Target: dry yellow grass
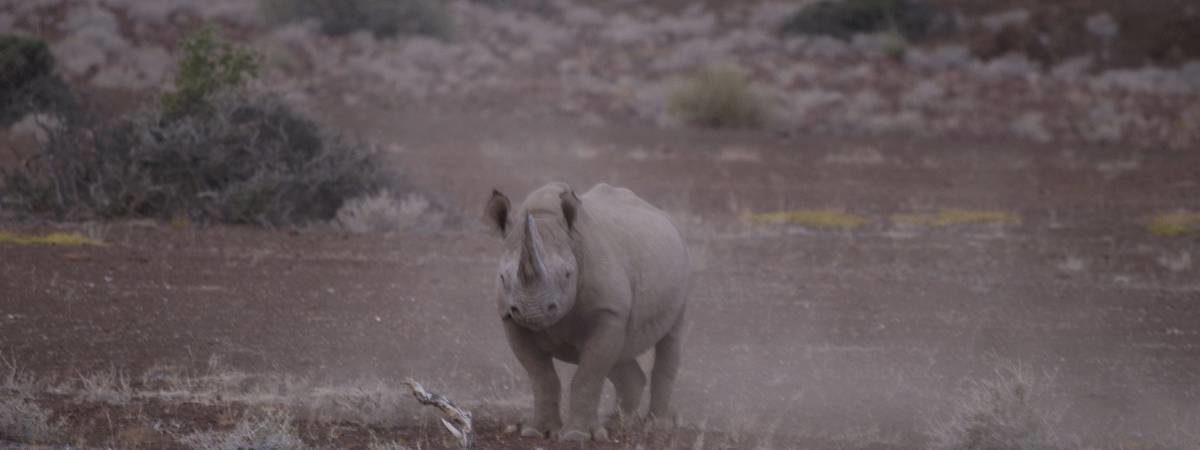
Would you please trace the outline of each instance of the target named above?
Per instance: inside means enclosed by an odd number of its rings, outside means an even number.
[[[1200,213],[1188,212],[1177,212],[1160,214],[1152,217],[1146,227],[1151,233],[1161,236],[1177,236],[1193,232],[1200,231]]]
[[[896,214],[891,217],[893,223],[904,225],[945,226],[968,224],[998,223],[1003,224],[1019,224],[1022,220],[1017,213],[999,210],[976,210],[947,208],[940,210],[936,213],[906,214]]]
[[[839,229],[844,229],[848,230],[860,227],[868,223],[868,218],[836,210],[791,210],[785,211],[762,213],[746,213],[741,217],[748,222],[762,224],[771,224],[790,223],[818,228]]]
[[[21,234],[5,231],[0,231],[0,244],[7,243],[21,245],[48,245],[71,246],[102,246],[106,245],[104,242],[90,238],[78,233],[59,232],[55,232],[44,235],[31,235]]]

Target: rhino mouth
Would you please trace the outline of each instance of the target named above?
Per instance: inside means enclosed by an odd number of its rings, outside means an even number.
[[[509,320],[522,327],[535,331],[541,331],[553,324],[552,318],[542,314],[521,314],[519,315],[508,313],[504,315],[504,320]]]

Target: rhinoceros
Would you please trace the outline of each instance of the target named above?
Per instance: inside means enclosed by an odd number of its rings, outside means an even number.
[[[579,197],[566,183],[552,183],[535,189],[515,211],[506,196],[494,190],[485,208],[484,220],[505,243],[496,279],[496,302],[509,345],[531,380],[534,400],[532,419],[519,428],[523,437],[556,437],[564,441],[609,440],[597,411],[605,378],[614,384],[619,411],[636,416],[646,383],[646,375],[635,358],[654,347],[655,354],[650,379],[649,415],[656,424],[669,423],[671,393],[680,363],[683,326],[688,294],[690,266],[684,239],[667,214],[625,189],[600,183]],[[579,366],[570,384],[565,425],[560,415],[560,382],[552,360],[556,359]]]

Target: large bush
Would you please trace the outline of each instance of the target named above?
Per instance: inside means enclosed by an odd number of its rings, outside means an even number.
[[[195,39],[213,40],[214,45],[190,46],[183,60],[184,67],[196,61],[207,61],[217,66],[195,71],[181,70],[180,77],[205,88],[193,90],[181,85],[161,103],[114,121],[87,120],[49,129],[38,154],[18,168],[3,172],[4,193],[0,198],[6,207],[68,219],[131,217],[187,218],[202,222],[288,224],[331,220],[345,200],[374,193],[383,187],[384,177],[372,148],[348,142],[297,113],[273,95],[251,93],[230,82],[219,55],[242,52],[218,40],[208,31],[202,31]]]
[[[43,41],[11,35],[0,35],[0,126],[9,126],[29,113],[48,110],[65,109],[71,104],[71,95],[66,85],[54,72],[55,60],[48,47]]]
[[[323,33],[336,36],[361,31],[368,31],[379,37],[393,37],[399,35],[422,35],[446,39],[452,34],[453,24],[446,2],[439,0],[260,0],[260,9],[269,22],[284,23],[313,20],[318,22]]]

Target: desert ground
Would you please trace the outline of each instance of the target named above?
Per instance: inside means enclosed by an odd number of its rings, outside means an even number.
[[[1200,272],[1200,194],[1200,156],[1187,110],[1197,93],[1117,92],[1116,103],[1148,111],[1116,135],[1070,134],[1062,121],[1028,129],[1028,102],[1010,112],[980,96],[979,128],[957,134],[943,119],[970,109],[932,111],[917,131],[893,126],[858,128],[853,106],[805,110],[834,117],[811,127],[778,122],[755,130],[712,130],[667,123],[638,99],[599,104],[594,93],[508,84],[478,91],[450,87],[444,98],[376,97],[347,87],[377,75],[346,72],[308,78],[280,75],[320,121],[380,145],[403,181],[447,205],[436,227],[389,232],[353,232],[325,224],[272,228],[137,219],[67,223],[6,217],[2,230],[25,237],[67,230],[95,241],[84,245],[0,243],[0,392],[27,391],[60,434],[50,448],[190,448],[202,435],[237,429],[255,417],[284,415],[306,445],[340,448],[456,448],[435,410],[417,405],[401,384],[410,377],[475,412],[480,448],[928,448],[938,446],[991,395],[1015,384],[1037,428],[1066,448],[1195,448],[1200,445]],[[628,188],[672,215],[687,239],[694,265],[682,368],[675,395],[680,427],[647,431],[633,417],[610,420],[616,442],[575,445],[518,437],[507,428],[527,415],[532,400],[525,375],[507,347],[491,291],[501,244],[477,220],[493,187],[516,199],[549,181],[567,181],[580,192],[601,181]],[[1070,81],[984,78],[978,92],[997,86],[1076,86]],[[836,89],[872,86],[871,76],[918,76],[884,62],[861,63],[878,72]],[[1156,115],[1178,119],[1180,132],[1154,134]],[[1048,94],[1032,95],[1054,114],[1072,114]],[[838,57],[818,71],[861,66]],[[136,98],[130,89],[103,91],[116,99]],[[905,111],[889,110],[862,118],[897,117]],[[0,449],[24,445],[0,435]],[[161,31],[149,25],[132,42]],[[952,87],[962,72],[938,78]],[[602,410],[612,411],[611,386]]]

